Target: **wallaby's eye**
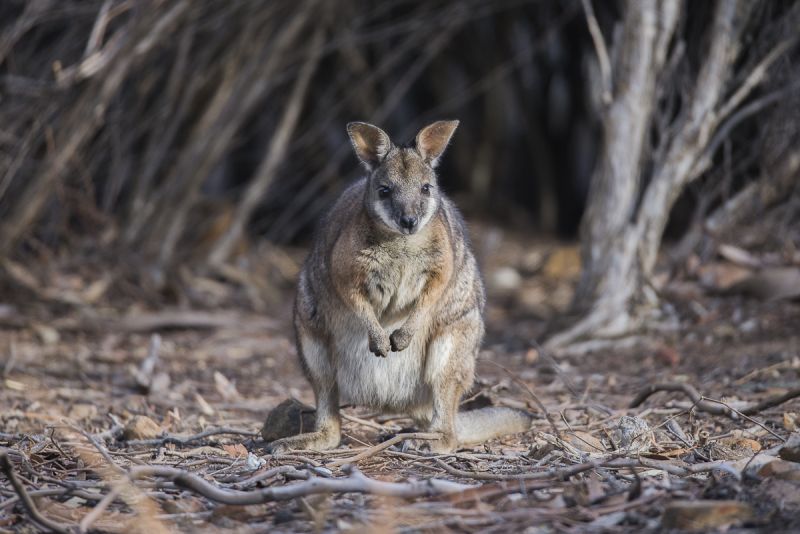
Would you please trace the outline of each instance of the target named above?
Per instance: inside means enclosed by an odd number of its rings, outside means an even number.
[[[389,197],[391,193],[391,188],[387,186],[381,186],[378,190],[378,194],[380,199],[385,199]]]
[[[431,184],[427,184],[427,183],[423,185],[421,189],[422,193],[428,195],[430,194],[432,188]]]

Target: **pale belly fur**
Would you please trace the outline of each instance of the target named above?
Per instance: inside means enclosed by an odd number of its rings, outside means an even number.
[[[432,385],[451,357],[453,344],[447,334],[430,340],[429,324],[423,324],[414,334],[410,345],[402,352],[392,352],[385,358],[375,356],[368,350],[368,336],[365,326],[354,314],[344,311],[331,320],[331,337],[335,343],[334,369],[339,387],[340,402],[382,410],[386,412],[404,413],[423,420],[432,414]],[[369,288],[369,297],[376,315],[388,336],[403,325],[423,289],[425,278],[422,273],[407,269],[403,262],[395,265],[383,265],[383,278]]]
[[[400,352],[392,352],[385,358],[377,357],[368,350],[368,338],[366,330],[353,316],[342,318],[337,327],[333,337],[336,341],[336,359],[335,370],[339,387],[340,399],[343,404],[349,404],[414,415],[424,416],[430,411],[432,399],[430,386],[425,374],[427,339],[427,332],[416,332],[409,347]],[[403,324],[403,319],[396,320],[382,325],[388,335]]]

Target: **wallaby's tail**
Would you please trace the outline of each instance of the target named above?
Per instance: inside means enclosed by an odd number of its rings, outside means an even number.
[[[530,429],[533,418],[532,414],[522,410],[506,407],[487,407],[478,409],[457,413],[455,424],[458,443],[464,445],[481,443],[501,436],[523,432]]]

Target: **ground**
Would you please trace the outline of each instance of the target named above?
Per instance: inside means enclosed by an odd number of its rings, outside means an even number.
[[[244,265],[222,276],[184,274],[181,297],[172,301],[117,288],[116,281],[53,260],[51,270],[14,271],[0,307],[0,352],[3,364],[0,386],[0,447],[11,461],[0,478],[0,532],[46,529],[20,501],[8,471],[33,499],[34,512],[65,528],[85,527],[99,531],[413,531],[656,531],[673,528],[792,531],[800,528],[800,464],[784,442],[797,432],[800,399],[796,398],[743,415],[753,403],[781,396],[798,387],[800,372],[800,305],[786,300],[764,302],[740,296],[711,295],[690,276],[664,293],[666,319],[654,330],[629,339],[559,355],[545,354],[536,343],[550,319],[564,309],[577,271],[575,247],[534,241],[482,226],[474,237],[489,289],[488,334],[478,367],[478,381],[464,408],[489,403],[527,408],[538,416],[531,431],[449,455],[431,456],[406,449],[373,447],[411,423],[398,416],[382,416],[347,407],[343,445],[336,451],[275,457],[265,454],[259,432],[267,412],[289,396],[314,404],[296,360],[291,324],[291,280],[304,251],[263,249],[252,254],[271,259],[257,268]],[[630,405],[639,392],[660,383],[692,386],[705,398],[694,401],[682,391],[656,392],[636,407]],[[244,506],[223,501],[235,491],[261,492],[263,502]],[[319,487],[331,478],[334,484],[351,480],[361,492]],[[204,481],[228,492],[220,497],[197,486]],[[247,283],[261,268],[270,285]],[[430,478],[459,484],[416,483]],[[361,477],[400,485],[372,485]],[[281,493],[297,485],[299,497]],[[98,514],[86,518],[99,501]]]

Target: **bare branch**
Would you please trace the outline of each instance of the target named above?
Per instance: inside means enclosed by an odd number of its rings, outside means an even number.
[[[610,62],[607,48],[590,0],[582,0],[582,5],[587,21],[587,25],[596,51],[601,72],[602,82],[602,100],[608,106],[612,101],[612,75]]]
[[[385,441],[379,444],[369,448],[354,456],[333,461],[326,465],[329,467],[338,467],[348,464],[352,464],[372,456],[404,440],[409,439],[433,440],[440,439],[441,435],[437,433],[400,433]]]
[[[399,483],[380,481],[369,478],[360,473],[355,467],[348,469],[350,476],[346,478],[314,478],[292,485],[265,488],[249,491],[224,490],[198,477],[183,470],[169,467],[143,466],[135,466],[128,472],[132,480],[152,477],[165,480],[219,503],[231,505],[245,505],[287,500],[317,494],[346,493],[363,493],[400,498],[412,498],[463,492],[476,486],[436,479],[432,479]],[[157,484],[162,485],[160,479]]]
[[[106,509],[119,497],[123,490],[123,486],[119,485],[116,485],[96,504],[94,508],[82,518],[79,524],[79,531],[82,533],[88,532],[93,524],[97,521]]]
[[[692,385],[684,383],[670,382],[653,384],[639,392],[630,404],[630,408],[638,407],[649,397],[658,391],[680,392],[684,394],[694,403],[695,407],[701,411],[715,415],[724,415],[736,420],[740,415],[749,416],[754,415],[765,409],[776,406],[795,398],[800,397],[800,388],[791,390],[782,395],[766,399],[741,410],[735,410],[723,402],[711,399],[701,395]]]
[[[253,212],[274,179],[276,173],[288,150],[291,138],[297,125],[303,102],[311,80],[320,60],[324,35],[323,29],[318,27],[309,44],[309,54],[298,75],[282,116],[273,134],[267,154],[257,170],[254,177],[242,196],[235,212],[233,220],[226,233],[218,239],[209,255],[208,262],[213,265],[220,265],[228,258],[236,243],[240,238]]]
[[[766,78],[771,65],[793,46],[798,42],[799,37],[797,35],[779,43],[755,66],[739,88],[736,90],[722,106],[717,114],[717,121],[721,120],[728,116],[750,93],[753,89],[757,86]]]
[[[156,439],[130,440],[126,442],[128,446],[146,446],[150,447],[163,445],[169,443],[185,446],[193,442],[201,440],[208,437],[219,435],[238,435],[250,437],[256,437],[259,433],[241,429],[227,428],[211,428],[202,432],[189,436],[184,437],[175,435],[169,435]]]
[[[21,502],[34,522],[48,530],[54,532],[66,534],[70,532],[69,527],[60,523],[56,522],[45,517],[41,513],[23,485],[18,479],[7,453],[6,450],[0,450],[0,469],[9,481],[17,494]]]

